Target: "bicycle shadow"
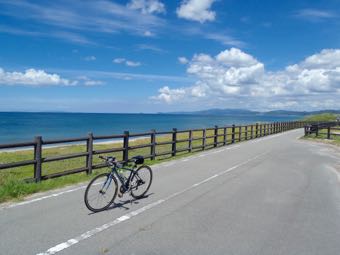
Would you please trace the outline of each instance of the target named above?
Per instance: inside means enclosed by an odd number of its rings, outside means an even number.
[[[125,206],[129,204],[130,204],[130,206],[137,204],[139,204],[139,200],[140,201],[149,197],[150,196],[154,195],[154,193],[151,193],[146,195],[141,198],[137,199],[133,198],[124,200],[120,199],[120,202],[114,202],[112,206],[111,205],[108,209],[98,212],[92,212],[87,215],[90,215],[102,212],[109,211],[115,209],[119,209],[130,210],[130,207]]]

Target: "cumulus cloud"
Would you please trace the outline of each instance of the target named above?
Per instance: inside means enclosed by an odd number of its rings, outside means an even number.
[[[117,59],[113,59],[113,63],[120,64],[125,64],[126,66],[133,67],[137,67],[141,65],[141,63],[139,62],[137,62],[125,59],[126,58],[115,58]]]
[[[161,2],[157,0],[133,0],[127,4],[128,8],[135,10],[139,10],[140,11],[144,14],[160,13],[164,13],[166,12],[165,7],[165,5]]]
[[[180,3],[182,4],[177,8],[176,12],[178,16],[178,17],[183,18],[189,20],[197,21],[201,23],[203,23],[207,21],[214,21],[215,19],[216,14],[214,11],[210,10],[211,6],[215,1],[216,0],[184,0]]]
[[[265,70],[265,65],[251,55],[246,53],[239,49],[235,48],[231,48],[223,51],[214,56],[206,54],[195,54],[190,61],[187,61],[187,73],[191,76],[195,77],[197,81],[190,86],[181,88],[172,89],[168,87],[164,87],[159,91],[159,95],[153,98],[158,100],[162,100],[167,103],[178,101],[217,99],[227,102],[238,98],[238,103],[242,102],[245,107],[261,106],[265,100],[268,104],[267,107],[276,108],[293,108],[298,104],[321,105],[316,101],[320,100],[326,102],[334,101],[336,97],[340,97],[340,49],[325,49],[320,52],[306,58],[299,63],[288,66],[281,70],[273,72]]]
[[[158,92],[159,92],[159,95],[151,98],[154,99],[164,101],[167,103],[172,103],[170,102],[176,101],[184,97],[186,93],[186,90],[182,88],[178,89],[171,89],[167,86],[163,86],[165,87],[160,88]]]
[[[45,70],[28,69],[23,72],[18,72],[16,71],[12,72],[8,72],[1,68],[0,69],[0,85],[14,85],[37,86],[72,86],[77,85],[78,81],[72,81],[61,77],[57,74],[50,74],[44,71]]]

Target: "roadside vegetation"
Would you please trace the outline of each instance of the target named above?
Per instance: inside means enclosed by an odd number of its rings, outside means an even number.
[[[336,121],[338,115],[330,113],[322,113],[324,114],[310,115],[306,116],[303,120],[304,121],[320,121],[318,122],[327,121]]]
[[[34,169],[33,165],[1,170],[0,171],[0,203],[11,200],[16,200],[21,199],[26,196],[35,193],[63,187],[69,185],[88,181],[100,172],[108,171],[108,168],[93,170],[93,174],[89,175],[82,173],[74,174],[44,181],[37,183],[33,182],[29,183],[25,180],[33,178]],[[72,169],[83,167],[86,163],[86,157],[77,158],[60,161],[43,163],[42,168],[42,175],[50,174]],[[43,157],[56,156],[75,153],[86,152],[86,144],[83,145],[74,145],[43,149]],[[8,152],[0,152],[0,163],[7,163],[25,160],[29,160],[33,158],[33,149],[29,150],[25,150]],[[152,165],[162,162],[188,156],[202,150],[196,149],[190,153],[186,151],[179,153],[174,157],[170,155],[157,157],[155,160],[146,160],[145,164]],[[112,143],[108,144],[94,144],[94,150],[99,150],[122,147],[122,143]],[[150,148],[142,148],[129,151],[129,157],[137,155],[150,155]],[[156,147],[156,154],[164,152],[171,151],[171,145],[160,145]],[[137,140],[131,141],[130,146],[145,144],[150,143],[150,138],[145,138]],[[171,136],[158,136],[155,142],[160,142],[171,141]],[[188,142],[179,142],[176,149],[183,149],[188,147]],[[118,160],[122,160],[122,152],[117,153],[101,154],[106,155],[115,156]],[[188,139],[188,133],[177,134],[177,140]],[[191,143],[193,147],[202,145],[202,140],[195,140]],[[193,132],[193,138],[197,138],[202,137],[202,131]],[[102,162],[96,154],[93,159],[93,164],[98,164]],[[206,144],[213,144],[214,138],[206,138]],[[228,129],[227,139],[228,143],[231,141],[231,130]],[[212,136],[214,131],[210,129],[205,135]],[[223,135],[217,138],[219,142],[223,141]],[[219,134],[223,134],[223,129],[219,129]],[[236,143],[238,140],[238,134],[235,134]],[[245,134],[242,134],[241,139],[245,140]],[[250,135],[250,130],[248,129],[248,138]],[[207,147],[207,149],[212,148],[212,145]],[[236,132],[240,131],[236,128]]]
[[[340,136],[331,135],[331,140],[327,139],[327,129],[321,129],[323,130],[319,130],[319,135],[315,137],[315,134],[312,134],[306,137],[303,138],[309,140],[314,140],[316,141],[335,145],[340,146]],[[307,116],[302,120],[307,121],[316,121],[321,122],[332,121],[336,121],[339,115],[330,113],[323,113],[325,114],[320,114]],[[332,133],[336,133],[340,134],[340,130],[333,130]]]

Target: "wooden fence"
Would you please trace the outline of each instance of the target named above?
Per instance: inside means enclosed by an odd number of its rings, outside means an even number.
[[[128,161],[130,152],[137,149],[145,148],[149,148],[149,155],[144,155],[144,158],[153,160],[158,157],[166,155],[174,157],[181,152],[190,152],[218,147],[256,138],[278,133],[293,129],[304,127],[305,122],[297,121],[293,122],[257,123],[252,125],[238,126],[233,125],[220,127],[216,126],[204,129],[178,130],[175,127],[172,131],[159,132],[152,130],[151,132],[131,134],[127,131],[120,135],[95,136],[90,132],[87,137],[53,140],[45,140],[40,136],[35,137],[34,142],[28,142],[8,144],[0,144],[0,150],[9,149],[20,149],[31,147],[34,151],[34,157],[29,160],[7,163],[1,163],[1,152],[0,155],[0,170],[13,168],[30,165],[34,166],[33,178],[37,182],[48,179],[83,172],[91,174],[94,169],[106,167],[103,163],[95,165],[93,159],[95,155],[122,152],[122,163]],[[86,158],[86,164],[82,167],[44,175],[42,174],[42,170],[44,163],[71,159],[76,158]],[[58,145],[63,146],[70,143],[86,143],[86,152],[61,155],[47,157],[43,157],[44,146]],[[120,139],[122,147],[98,150],[94,149],[94,145],[99,141],[107,140],[110,139]],[[134,139],[140,137],[145,141],[149,140],[149,143],[143,144],[131,145],[130,142]],[[170,145],[171,151],[156,153],[157,146]],[[156,138],[162,136],[170,136],[169,141],[157,142]],[[179,135],[185,133],[188,137],[184,139],[179,139]],[[176,148],[179,143],[188,145],[184,148]],[[193,132],[202,134],[198,137],[193,135]],[[212,140],[212,143],[207,143],[208,140]],[[198,146],[196,141],[200,141]]]
[[[336,136],[340,136],[340,130],[339,125],[340,127],[340,122],[338,121],[334,121],[336,122],[325,122],[315,123],[307,125],[304,126],[305,134],[305,136],[309,136],[313,134],[315,134],[315,137],[321,136],[325,136],[325,138],[330,139],[331,139]]]

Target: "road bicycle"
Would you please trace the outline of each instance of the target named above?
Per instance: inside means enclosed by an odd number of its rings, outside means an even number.
[[[90,181],[85,191],[84,200],[88,209],[94,212],[102,211],[108,208],[114,201],[117,195],[119,189],[119,194],[120,198],[124,193],[130,192],[131,196],[136,199],[144,197],[151,185],[153,176],[151,168],[144,164],[144,158],[141,156],[134,157],[124,164],[119,163],[114,157],[108,157],[98,156],[105,161],[106,165],[112,170],[108,173],[103,173],[98,175]],[[121,183],[119,188],[118,180]]]

